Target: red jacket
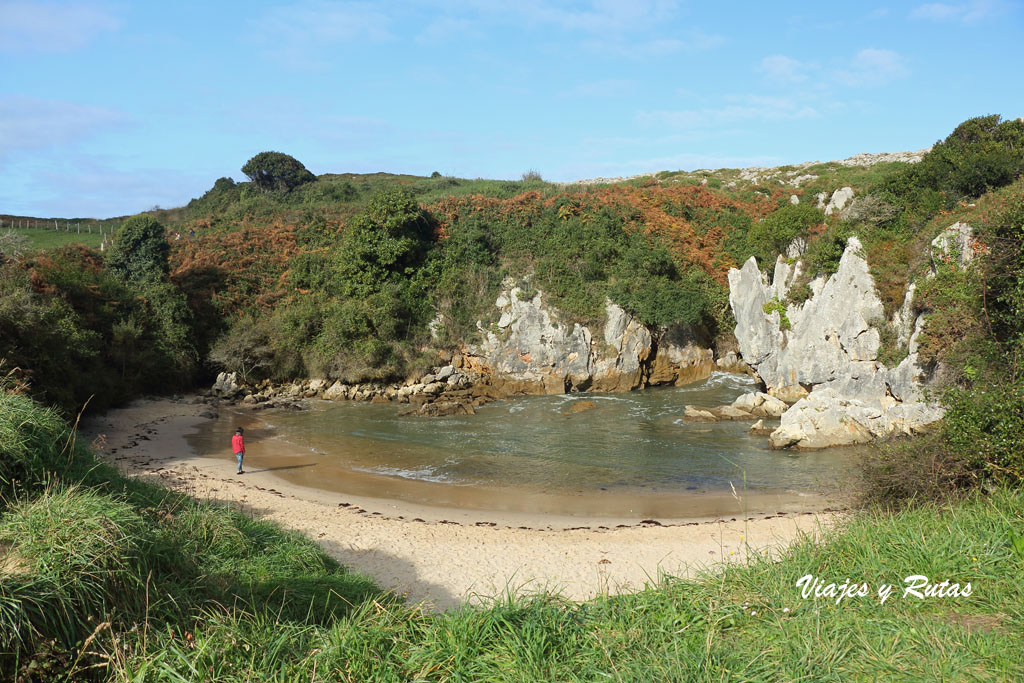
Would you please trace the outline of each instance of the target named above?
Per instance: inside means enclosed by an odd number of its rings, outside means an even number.
[[[232,445],[234,453],[240,453],[244,454],[245,450],[243,436],[240,434],[234,434],[232,438]]]

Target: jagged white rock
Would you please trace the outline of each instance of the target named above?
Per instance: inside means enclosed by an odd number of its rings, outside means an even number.
[[[834,191],[828,203],[823,210],[826,215],[831,215],[842,211],[854,196],[854,192],[851,187],[847,186],[838,189]]]
[[[910,433],[942,417],[942,406],[922,401],[928,375],[918,363],[915,340],[923,321],[899,321],[912,330],[907,341],[908,355],[896,368],[889,368],[877,360],[880,341],[878,326],[884,313],[858,239],[851,237],[834,275],[816,279],[809,284],[813,295],[802,304],[785,303],[788,291],[799,275],[801,263],[790,265],[780,257],[776,262],[773,281],[770,285],[754,259],[729,272],[730,302],[738,324],[735,332],[743,358],[756,372],[772,396],[795,404],[782,415],[782,424],[771,439],[774,447],[814,448],[860,442],[892,433]],[[780,308],[784,308],[789,329],[783,330]],[[910,317],[913,309],[908,303],[899,315]]]
[[[603,328],[593,333],[587,326],[559,321],[557,313],[545,305],[543,292],[539,291],[531,298],[523,298],[521,290],[509,279],[494,303],[501,314],[496,330],[477,325],[484,340],[467,348],[466,352],[488,367],[494,377],[522,384],[522,391],[531,391],[526,385],[531,383],[549,393],[559,393],[569,390],[623,391],[643,386],[649,381],[662,383],[707,377],[714,367],[712,350],[698,345],[696,336],[677,329],[659,331],[657,368],[649,367],[655,352],[655,340],[650,329],[610,300],[605,302],[605,320]],[[656,371],[657,377],[647,375]]]

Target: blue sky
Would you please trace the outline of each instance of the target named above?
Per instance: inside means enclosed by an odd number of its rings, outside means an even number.
[[[240,168],[255,153],[271,149],[293,155],[315,173],[379,171],[513,179],[530,169],[556,181],[664,170],[768,165],[843,158],[857,153],[920,149],[947,135],[961,120],[978,115],[1024,116],[1024,9],[1020,0],[974,0],[941,2],[715,3],[680,0],[590,0],[577,2],[414,0],[407,2],[118,2],[114,1],[0,2],[0,213],[58,216],[104,217],[184,204],[226,175],[242,180]]]

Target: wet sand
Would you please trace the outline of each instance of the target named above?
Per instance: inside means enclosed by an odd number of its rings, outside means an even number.
[[[247,415],[245,475],[237,475],[230,448],[194,443],[208,406],[147,399],[84,424],[82,435],[95,443],[102,456],[128,475],[155,479],[174,489],[204,499],[223,502],[307,535],[343,564],[373,577],[380,585],[439,609],[502,594],[509,588],[521,592],[553,589],[574,600],[586,599],[599,594],[639,590],[663,573],[684,577],[720,563],[744,561],[748,553],[773,553],[803,534],[817,534],[839,522],[843,514],[826,510],[826,500],[792,494],[696,494],[683,502],[678,495],[603,493],[562,496],[508,491],[496,488],[450,486],[350,471],[262,432],[257,414]],[[602,515],[608,509],[626,512],[633,501],[635,514]]]

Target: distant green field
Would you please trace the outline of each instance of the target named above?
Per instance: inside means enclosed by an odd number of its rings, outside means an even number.
[[[103,238],[96,228],[91,234],[84,225],[81,234],[74,229],[69,231],[37,228],[16,228],[12,231],[28,238],[33,249],[50,249],[72,244],[83,244],[91,247],[98,248]]]

